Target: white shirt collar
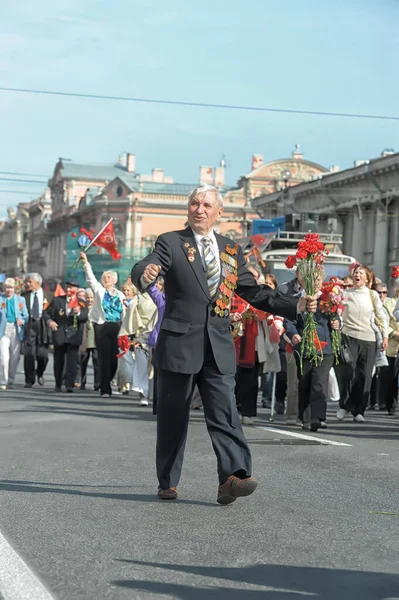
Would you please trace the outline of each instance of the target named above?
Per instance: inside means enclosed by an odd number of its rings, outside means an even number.
[[[217,248],[219,246],[218,245],[214,231],[215,230],[211,230],[208,235],[199,234],[193,231],[197,246],[201,246],[203,247],[201,240],[205,237],[209,238],[211,241],[213,246]]]

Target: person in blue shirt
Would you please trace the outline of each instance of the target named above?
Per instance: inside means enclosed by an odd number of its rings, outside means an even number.
[[[14,382],[19,360],[21,347],[21,343],[23,339],[25,326],[28,320],[28,313],[25,299],[21,296],[15,294],[15,280],[12,278],[6,278],[3,288],[4,292],[0,294],[0,390],[4,391],[12,386]]]

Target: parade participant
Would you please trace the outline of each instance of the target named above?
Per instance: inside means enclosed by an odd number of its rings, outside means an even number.
[[[289,338],[283,334],[280,340],[280,348],[281,370],[276,377],[276,412],[284,414],[284,402],[285,394],[287,399],[286,406],[286,425],[293,426],[301,424],[299,418],[299,405],[298,382],[297,365],[293,351],[292,345],[288,343]],[[298,299],[304,293],[303,288],[304,283],[298,271],[294,279],[282,284],[277,288],[280,293],[286,294]]]
[[[81,391],[86,389],[87,378],[86,374],[89,361],[91,355],[94,373],[94,390],[99,390],[100,387],[99,380],[98,355],[95,340],[94,327],[90,317],[94,302],[94,296],[91,288],[85,289],[85,298],[88,310],[88,318],[83,328],[83,338],[82,343],[79,349],[80,357],[80,370],[81,374],[80,387]]]
[[[302,428],[316,431],[321,427],[325,428],[328,393],[329,374],[334,362],[331,334],[332,329],[338,330],[340,326],[339,319],[332,320],[330,315],[323,312],[320,308],[320,300],[318,300],[318,307],[314,315],[322,360],[316,364],[312,361],[310,357],[305,355],[300,360],[299,353],[295,353],[298,370],[299,419],[303,423]],[[303,315],[299,315],[296,321],[284,320],[286,334],[295,348],[301,343],[304,327]],[[321,268],[316,287],[316,293],[321,290],[325,272]]]
[[[149,354],[148,339],[155,326],[157,319],[157,308],[149,294],[146,292],[135,296],[129,306],[119,332],[119,337],[130,336],[133,338],[134,351],[131,357],[132,358],[130,375],[131,389],[135,392],[139,394],[139,406],[149,406],[149,381],[148,358]],[[120,360],[125,359],[123,355]]]
[[[157,281],[152,285],[147,288],[147,292],[151,297],[157,308],[158,316],[156,324],[153,330],[148,337],[148,345],[150,349],[150,354],[149,359],[152,364],[152,356],[155,348],[164,314],[166,302],[164,288],[164,280],[162,277],[158,277]],[[153,414],[157,415],[157,369],[154,367],[153,380],[152,400],[153,402]]]
[[[25,387],[30,388],[35,384],[36,378],[39,385],[43,386],[45,382],[43,376],[48,363],[48,356],[50,339],[47,326],[43,318],[44,312],[53,299],[53,293],[46,291],[42,288],[42,278],[40,274],[36,273],[29,273],[25,281],[26,290],[22,295],[25,299],[29,315],[29,319],[26,326],[23,347],[24,361]]]
[[[83,336],[83,324],[87,321],[88,313],[86,302],[77,298],[76,293],[79,287],[79,282],[72,280],[66,281],[66,296],[62,296],[54,297],[48,308],[46,309],[44,317],[45,321],[52,331],[52,340],[54,347],[54,365],[55,387],[55,392],[61,392],[65,366],[65,385],[67,393],[72,393],[76,377],[79,352],[79,346],[81,345]]]
[[[140,290],[152,284],[160,273],[165,277],[166,308],[154,354],[154,364],[158,369],[158,415],[156,459],[159,484],[158,495],[162,500],[175,499],[182,466],[193,386],[197,383],[202,397],[206,423],[217,459],[219,482],[217,501],[221,504],[228,504],[255,491],[257,484],[252,477],[251,453],[245,439],[235,404],[235,381],[236,359],[229,323],[229,304],[234,291],[253,306],[262,310],[294,319],[298,310],[316,310],[316,300],[306,296],[298,300],[282,296],[265,286],[258,286],[247,268],[242,249],[230,239],[215,233],[213,228],[223,212],[222,198],[216,187],[200,184],[189,196],[188,211],[188,226],[185,230],[166,233],[160,236],[152,253],[133,267],[131,279]]]
[[[5,390],[13,385],[18,365],[20,354],[21,344],[24,334],[24,328],[28,320],[28,313],[25,298],[15,294],[15,280],[12,278],[6,278],[4,282],[4,293],[0,294],[0,390]]]
[[[361,423],[365,421],[364,412],[368,402],[371,386],[373,369],[377,347],[376,340],[376,333],[374,327],[378,326],[382,340],[382,350],[386,350],[388,346],[388,315],[384,309],[377,293],[369,287],[373,279],[373,272],[365,266],[357,265],[352,274],[355,286],[345,291],[344,311],[342,317],[342,331],[344,342],[348,345],[352,359],[349,365],[342,365],[344,369],[337,368],[337,377],[340,387],[340,407],[337,412],[337,420],[343,420],[352,412],[354,422]]]
[[[115,375],[118,364],[118,335],[126,310],[124,303],[125,295],[115,287],[118,279],[116,271],[104,271],[99,282],[95,276],[85,253],[81,251],[80,255],[86,275],[86,281],[94,293],[94,304],[91,313],[91,319],[94,325],[99,364],[100,378],[100,390],[101,396],[112,396],[111,383]]]
[[[137,288],[131,283],[127,282],[125,282],[122,287],[121,290],[125,297],[124,303],[126,307],[127,308],[132,300],[138,292]]]
[[[387,312],[389,317],[389,332],[388,347],[386,351],[388,366],[380,368],[379,402],[378,403],[380,407],[385,405],[389,415],[394,417],[396,409],[398,390],[398,378],[397,359],[399,347],[399,323],[393,315],[399,296],[399,278],[395,277],[393,287],[394,297],[388,297],[388,286],[382,283],[377,286],[377,292],[380,298],[384,308]],[[399,269],[396,267],[395,275],[399,273]]]

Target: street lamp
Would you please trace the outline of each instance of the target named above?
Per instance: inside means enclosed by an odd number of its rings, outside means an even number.
[[[286,193],[288,189],[290,180],[292,175],[290,170],[287,169],[282,172],[283,190]]]

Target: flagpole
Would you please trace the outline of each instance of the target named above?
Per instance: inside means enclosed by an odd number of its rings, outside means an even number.
[[[109,220],[99,232],[82,251],[86,253],[87,251],[94,243],[103,232],[113,220],[112,216]],[[74,269],[77,265],[81,259],[80,256],[76,261]]]

